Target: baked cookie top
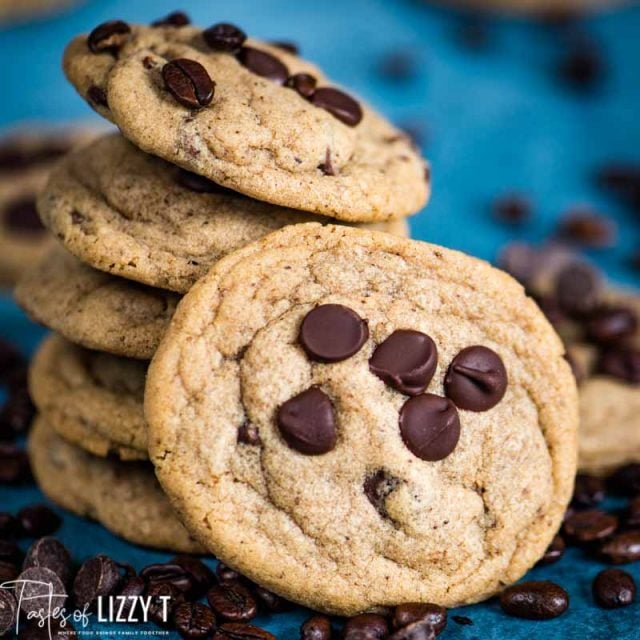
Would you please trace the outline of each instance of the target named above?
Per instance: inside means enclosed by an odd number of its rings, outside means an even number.
[[[150,359],[155,351],[162,335],[174,312],[179,298],[177,294],[149,287],[103,273],[85,265],[76,258],[59,247],[54,247],[37,265],[24,274],[15,290],[16,301],[34,320],[54,330],[73,342],[89,348],[131,358]]]
[[[285,50],[250,39],[232,25],[217,25],[205,30],[189,26],[144,26],[115,21],[99,25],[88,35],[77,36],[64,51],[64,71],[72,84],[100,114],[115,122],[125,136],[143,150],[256,199],[344,220],[365,222],[403,217],[415,213],[426,204],[430,184],[423,160],[404,135],[375,112],[338,89],[315,67]]]
[[[350,228],[310,224],[287,227],[223,259],[184,297],[149,369],[145,399],[150,455],[160,482],[189,529],[213,554],[260,584],[295,601],[332,613],[349,614],[377,606],[424,600],[450,606],[484,599],[518,578],[542,555],[559,525],[571,494],[576,462],[577,405],[575,384],[559,339],[538,309],[513,279],[479,260],[433,245]]]
[[[108,135],[68,156],[56,168],[38,202],[38,207],[44,223],[63,243],[70,252],[97,269],[164,289],[185,292],[221,257],[285,225],[299,222],[322,221],[326,223],[329,219],[257,201],[219,186],[207,179],[140,151],[120,135]],[[404,229],[404,221],[380,223],[392,231],[397,227]]]

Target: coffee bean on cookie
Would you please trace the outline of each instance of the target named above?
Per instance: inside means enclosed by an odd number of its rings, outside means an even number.
[[[350,357],[359,351],[369,337],[368,324],[352,310],[342,305],[336,304],[325,304],[315,308],[306,315],[301,325],[298,339],[307,354],[312,360],[329,363],[339,362]]]
[[[530,581],[514,585],[504,590],[500,596],[500,604],[504,612],[514,617],[536,620],[543,620],[555,618],[565,612],[569,605],[569,596],[563,588],[550,581]]]
[[[317,387],[311,387],[284,403],[278,411],[277,420],[280,432],[289,447],[295,450],[308,455],[320,455],[331,451],[335,446],[337,438],[334,409],[330,398]]]
[[[247,36],[242,30],[232,24],[224,23],[220,23],[212,26],[203,31],[203,37],[206,43],[213,49],[217,51],[222,51],[232,53],[239,51],[246,40]]]
[[[91,52],[98,53],[109,52],[115,54],[129,39],[131,32],[130,26],[126,23],[120,20],[115,20],[102,23],[95,28],[88,36],[88,45]]]
[[[170,61],[163,66],[162,75],[167,89],[180,104],[191,109],[199,109],[211,103],[214,94],[215,84],[204,67],[198,61],[183,58]]]
[[[627,572],[620,569],[609,568],[599,572],[595,578],[592,587],[592,591],[594,599],[599,606],[608,609],[618,608],[630,605],[634,602],[636,595],[636,585],[632,576]]]
[[[288,77],[285,83],[286,86],[295,90],[303,97],[309,99],[313,94],[317,85],[317,81],[315,77],[307,73],[298,73]]]
[[[506,370],[500,357],[489,348],[481,346],[472,346],[461,350],[454,358],[447,372],[444,383],[446,395],[461,409],[472,411],[485,411],[491,409],[501,401],[506,391],[508,382]]]
[[[423,393],[432,379],[436,369],[438,356],[436,345],[430,337],[419,331],[401,329],[395,331],[380,344],[375,349],[369,363],[370,370],[387,384],[402,393],[413,396]]]
[[[436,461],[446,458],[455,448],[458,442],[460,434],[460,422],[457,410],[453,403],[446,398],[431,394],[424,394],[410,398],[403,406],[400,412],[400,428],[402,439],[411,452],[419,458],[429,461]]]
[[[310,98],[311,103],[318,107],[326,110],[343,123],[349,126],[355,126],[359,124],[362,119],[363,115],[362,109],[359,103],[345,93],[337,89],[328,87],[324,87],[316,90]]]
[[[266,52],[250,47],[243,47],[237,52],[237,57],[240,63],[252,72],[259,76],[264,77],[278,84],[284,84],[289,76],[288,68],[276,57]]]

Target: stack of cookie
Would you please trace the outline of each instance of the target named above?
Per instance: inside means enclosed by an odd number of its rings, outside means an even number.
[[[66,156],[56,167],[38,201],[39,217],[59,242],[20,282],[15,297],[32,318],[55,331],[40,348],[30,370],[30,387],[39,415],[31,436],[30,449],[34,473],[48,497],[75,512],[92,517],[133,542],[181,551],[202,550],[172,513],[148,460],[148,439],[143,404],[146,370],[181,298],[217,261],[278,229],[300,223],[358,225],[407,236],[406,217],[420,209],[429,197],[425,165],[408,138],[366,107],[330,85],[320,72],[291,52],[248,40],[238,28],[219,24],[205,31],[188,26],[184,14],[174,14],[150,27],[131,26],[119,21],[106,23],[72,42],[65,53],[65,70],[71,82],[98,112],[117,124],[122,133],[107,134]]]

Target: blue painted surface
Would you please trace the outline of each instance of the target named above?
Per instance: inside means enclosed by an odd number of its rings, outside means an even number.
[[[638,285],[638,277],[628,266],[629,255],[640,243],[637,216],[594,188],[591,177],[598,164],[611,158],[640,161],[640,7],[630,7],[584,20],[583,28],[599,42],[606,56],[608,72],[600,88],[586,95],[576,94],[558,82],[553,70],[565,44],[552,30],[526,21],[503,20],[490,23],[488,48],[475,53],[460,47],[452,35],[457,24],[455,15],[414,0],[343,0],[338,4],[306,0],[236,0],[226,3],[185,1],[180,4],[203,26],[222,20],[234,21],[255,36],[299,41],[306,56],[322,65],[331,76],[371,102],[398,123],[426,128],[425,153],[432,163],[435,190],[429,208],[412,220],[412,235],[492,260],[503,243],[516,238],[540,242],[556,227],[558,216],[571,206],[583,202],[610,214],[619,226],[620,241],[615,248],[589,253],[615,281]],[[133,21],[148,21],[177,8],[166,0],[94,0],[58,17],[0,30],[0,129],[25,120],[63,121],[96,118],[66,83],[60,70],[61,50],[72,36],[114,16]],[[559,564],[531,571],[530,577],[556,580],[571,592],[571,608],[565,616],[551,622],[535,623],[506,618],[494,601],[452,612],[473,618],[472,627],[449,623],[444,638],[471,640],[518,639],[541,633],[552,639],[640,638],[640,604],[613,613],[596,608],[590,596],[591,580],[602,566],[571,550]],[[66,515],[61,535],[79,560],[102,551],[140,567],[168,556],[135,548],[114,538],[99,526]],[[523,191],[536,205],[533,222],[517,231],[493,222],[488,207],[496,194],[513,190]],[[14,339],[28,354],[44,333],[30,324],[6,297],[0,300],[0,337]],[[376,71],[382,56],[401,47],[416,51],[417,76],[402,82],[385,81]],[[294,638],[306,612],[301,611],[259,620],[280,638]],[[11,490],[0,488],[0,508],[12,510],[40,497],[35,489]],[[640,568],[633,564],[629,570],[640,580]],[[105,635],[107,628],[100,626],[97,638]]]

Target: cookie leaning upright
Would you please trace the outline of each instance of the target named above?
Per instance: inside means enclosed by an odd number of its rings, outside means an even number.
[[[427,201],[429,187],[424,164],[408,138],[379,115],[336,88],[318,69],[287,51],[247,38],[243,32],[230,25],[219,24],[204,31],[191,26],[138,26],[117,21],[101,24],[88,36],[79,36],[65,49],[64,68],[69,80],[97,111],[118,125],[123,134],[139,148],[258,200],[354,222],[367,222],[393,219],[416,213]]]
[[[265,587],[315,609],[347,615],[376,606],[421,601],[451,606],[484,599],[517,579],[540,558],[558,528],[571,494],[576,465],[577,398],[575,384],[557,335],[515,280],[483,262],[436,246],[355,229],[311,224],[287,227],[221,260],[183,299],[151,365],[145,395],[150,455],[160,482],[190,531],[224,562]]]

